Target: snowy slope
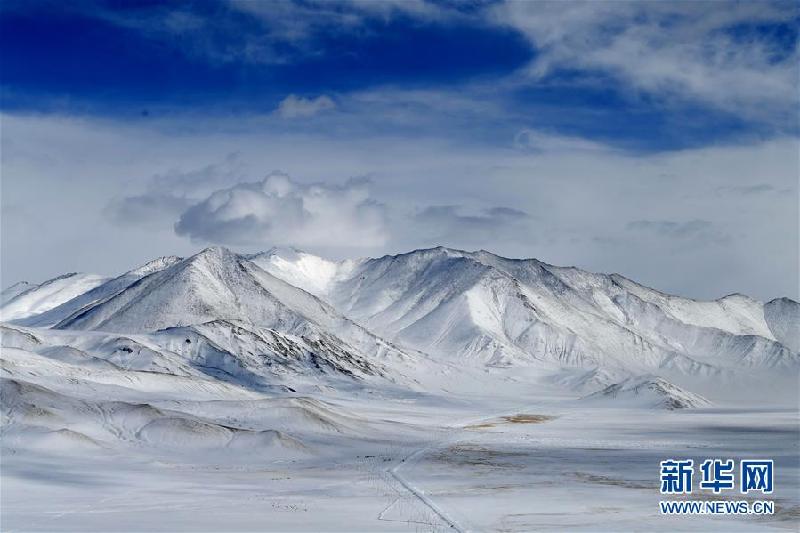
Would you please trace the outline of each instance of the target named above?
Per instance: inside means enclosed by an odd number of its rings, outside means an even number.
[[[49,310],[106,282],[109,279],[95,274],[70,273],[49,280],[37,286],[30,288],[4,303],[0,309],[0,317],[4,321],[26,318]]]
[[[303,385],[323,383],[316,378],[326,378],[324,382],[328,385],[340,379],[339,385],[348,386],[347,380],[361,380],[373,377],[387,377],[388,372],[374,354],[365,355],[336,336],[310,330],[301,335],[288,334],[274,329],[257,327],[249,323],[224,320],[217,320],[202,324],[165,329],[152,337],[159,345],[195,366],[209,371],[213,369],[235,378],[236,382],[255,387],[275,387],[280,384],[287,390],[296,390]]]
[[[668,316],[686,324],[709,328],[715,328],[738,335],[758,335],[773,340],[775,340],[767,325],[764,316],[764,306],[759,302],[742,294],[732,294],[714,301],[699,301],[665,294],[638,284],[619,275],[612,275],[611,279],[627,292],[636,296],[643,301],[656,305]]]
[[[796,351],[800,351],[800,303],[794,301],[787,298],[778,298],[767,303],[764,307],[764,315],[770,330],[776,339],[791,349]]]
[[[26,281],[21,281],[10,286],[2,290],[0,294],[0,307],[12,299],[36,287],[37,286]]]
[[[63,320],[67,319],[88,307],[103,301],[113,296],[149,274],[162,270],[178,262],[182,259],[173,255],[153,260],[139,267],[107,281],[47,311],[16,320],[16,323],[29,326],[52,326]]]
[[[347,277],[361,260],[331,261],[294,248],[276,247],[265,252],[244,256],[263,270],[284,281],[317,296],[324,297],[332,286],[338,281]]]
[[[254,277],[239,257],[224,248],[209,248],[163,270],[150,274],[107,300],[99,302],[56,325],[60,329],[87,329],[133,333],[151,332],[169,327],[198,324],[217,319],[235,319],[267,326],[278,325],[291,329],[300,325],[304,320],[264,288]],[[302,291],[290,287],[302,301]]]
[[[709,407],[713,405],[707,399],[697,394],[688,391],[662,378],[651,375],[645,375],[630,378],[618,383],[613,384],[597,392],[585,397],[583,400],[597,404],[611,404],[672,410],[679,409]]]
[[[322,264],[302,252],[293,252],[303,260],[280,262],[281,268],[273,268],[274,275],[314,290],[324,285],[324,297],[346,315],[388,339],[444,358],[496,365],[539,363],[589,367],[603,366],[622,368],[639,373],[661,368],[680,373],[712,375],[727,367],[750,368],[796,367],[800,361],[795,349],[778,341],[765,320],[763,304],[742,295],[732,295],[710,303],[666,295],[616,275],[595,274],[570,267],[557,267],[535,260],[509,260],[484,251],[466,252],[441,247],[357,262],[333,274],[331,266],[323,284],[305,273],[303,265]]]
[[[179,409],[185,401],[228,399],[247,400],[260,399],[258,395],[211,379],[197,378],[188,379],[118,370],[99,370],[85,371],[81,367],[49,360],[39,356],[8,348],[0,380],[0,405],[7,424],[3,431],[4,445],[13,448],[33,449],[53,453],[97,453],[111,446],[133,446],[160,454],[174,452],[184,454],[196,450],[213,451],[234,449],[236,454],[267,453],[295,456],[303,447],[299,441],[281,432],[270,429],[241,428]],[[24,374],[17,370],[20,360],[35,360],[41,372],[37,374]],[[180,398],[172,408],[156,405],[156,401]],[[69,382],[54,381],[53,376],[69,376]]]
[[[157,269],[103,299],[89,293],[83,300],[93,300],[54,325],[58,330],[87,330],[128,334],[159,334],[151,337],[158,346],[197,365],[214,368],[252,384],[265,385],[281,381],[272,379],[289,370],[293,378],[302,373],[338,375],[356,379],[372,376],[387,377],[380,361],[385,358],[404,359],[410,357],[338,313],[335,309],[312,295],[270,275],[251,262],[223,248],[209,248],[187,259],[171,261],[165,268]]]

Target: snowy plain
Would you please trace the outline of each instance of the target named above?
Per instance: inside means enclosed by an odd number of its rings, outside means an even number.
[[[2,313],[2,460],[0,494],[2,531],[680,531],[797,530],[800,519],[800,443],[796,303],[785,298],[764,304],[738,294],[707,303],[665,295],[618,276],[440,248],[381,258],[333,262],[294,250],[273,250],[247,257],[214,247],[189,258],[162,258],[113,279],[78,274],[4,293]],[[774,458],[776,512],[771,516],[671,517],[659,515],[659,461],[669,458],[718,458]],[[696,492],[693,497],[741,499],[734,491],[717,496]]]

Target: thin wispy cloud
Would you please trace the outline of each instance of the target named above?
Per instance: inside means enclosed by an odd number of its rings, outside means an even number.
[[[493,7],[492,12],[498,21],[518,29],[528,36],[538,52],[527,70],[537,80],[564,69],[574,69],[603,72],[620,79],[633,91],[642,91],[670,99],[694,98],[730,111],[762,119],[775,120],[795,107],[798,101],[797,88],[798,66],[797,28],[798,6],[792,2],[568,2],[502,2]],[[797,123],[786,115],[785,128]]]
[[[331,98],[326,95],[321,95],[315,98],[305,98],[294,95],[290,95],[281,101],[276,111],[280,117],[289,119],[296,118],[305,118],[313,116],[323,112],[332,110],[336,108],[336,104]]]
[[[723,195],[731,195],[748,196],[772,193],[776,191],[775,187],[767,183],[757,183],[759,184],[734,186],[724,186],[717,189],[718,192]]]
[[[711,221],[699,219],[684,221],[658,220],[638,220],[627,223],[625,228],[631,231],[657,235],[670,239],[686,241],[693,240],[700,244],[707,244],[711,243],[718,244],[725,243],[730,237],[716,228]]]
[[[478,209],[473,209],[457,205],[433,205],[420,208],[411,216],[411,232],[402,232],[399,240],[413,239],[420,243],[447,243],[451,246],[466,248],[475,248],[488,247],[492,242],[496,245],[522,239],[530,240],[530,230],[533,219],[528,213],[519,209],[501,206],[485,207]],[[406,220],[401,223],[407,224]]]

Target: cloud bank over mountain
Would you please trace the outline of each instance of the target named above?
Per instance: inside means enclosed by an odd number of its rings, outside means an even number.
[[[41,281],[65,271],[95,270],[108,275],[124,271],[133,256],[143,261],[154,255],[189,255],[198,249],[197,240],[234,246],[253,251],[291,242],[271,228],[285,228],[287,223],[262,213],[273,197],[254,187],[277,169],[291,179],[293,205],[315,192],[317,203],[343,202],[343,208],[309,214],[295,208],[288,215],[318,233],[294,245],[333,257],[372,255],[440,244],[469,249],[493,249],[507,257],[529,257],[606,272],[618,272],[681,295],[714,298],[739,290],[763,299],[797,295],[798,243],[797,152],[794,140],[780,139],[749,146],[708,147],[661,154],[629,155],[612,148],[538,150],[451,145],[434,138],[389,137],[334,139],[326,132],[301,135],[255,130],[251,124],[222,135],[218,130],[174,135],[171,121],[125,126],[99,121],[6,116],[3,130],[15,132],[12,142],[4,144],[4,228],[17,227],[25,231],[4,234],[2,259],[7,281]],[[175,224],[192,208],[220,192],[202,208],[207,221],[185,219],[183,236],[175,233]],[[321,242],[328,231],[320,221],[336,223],[344,223],[329,242]],[[345,234],[363,239],[358,248],[341,247]],[[247,229],[242,237],[216,225]],[[257,199],[252,206],[235,204],[243,196]],[[376,231],[357,227],[367,216]],[[58,218],[36,216],[42,210],[63,214]],[[347,182],[353,176],[369,177],[369,182]],[[506,208],[526,215],[502,216]],[[55,255],[63,266],[52,263]]]
[[[351,180],[340,186],[320,184],[305,185],[292,181],[287,175],[273,174],[258,182],[237,184],[230,188],[216,191],[202,201],[183,212],[175,225],[176,233],[198,241],[252,245],[266,242],[307,246],[370,247],[382,246],[387,240],[385,222],[385,207],[370,198],[367,180]]]

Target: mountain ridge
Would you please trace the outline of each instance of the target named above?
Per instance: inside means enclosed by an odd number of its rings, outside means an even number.
[[[441,363],[488,367],[529,366],[545,369],[576,368],[591,373],[578,381],[599,384],[597,376],[638,376],[656,373],[671,377],[712,376],[800,368],[800,355],[791,343],[797,303],[787,298],[763,304],[739,293],[706,302],[667,294],[616,274],[591,273],[575,267],[559,267],[534,259],[508,259],[484,250],[469,252],[441,246],[374,258],[331,261],[294,248],[274,248],[255,254],[237,254],[223,247],[209,247],[189,257],[165,256],[111,279],[45,312],[11,321],[20,326],[50,327],[56,330],[148,335],[173,356],[206,365],[210,359],[243,379],[263,380],[272,375],[332,372],[358,379],[374,375],[394,379],[393,371],[406,372],[419,353]]]
[[[483,351],[486,360],[498,362],[503,359],[502,351],[514,352],[514,347],[526,332],[500,332],[488,325],[509,308],[507,303],[515,298],[518,309],[525,309],[523,321],[543,323],[540,328],[556,327],[558,340],[555,347],[538,341],[523,347],[523,351],[539,353],[548,352],[557,360],[565,361],[557,352],[571,352],[575,359],[590,363],[597,361],[583,354],[588,349],[573,350],[584,342],[576,342],[575,336],[589,338],[586,320],[605,322],[604,330],[617,329],[618,340],[633,334],[626,349],[637,343],[645,348],[643,356],[647,356],[647,346],[655,346],[658,361],[669,365],[700,366],[710,353],[711,337],[729,345],[734,338],[739,344],[739,360],[752,365],[796,364],[797,357],[776,340],[763,316],[763,304],[749,297],[731,295],[712,301],[693,300],[656,291],[619,275],[586,272],[574,267],[558,267],[533,259],[507,259],[485,251],[467,252],[442,246],[364,260],[357,265],[351,276],[321,295],[344,313],[390,339],[410,341],[411,346],[423,351],[430,350],[452,331],[442,318],[440,326],[416,324],[424,315],[435,321],[435,303],[446,303],[467,293],[476,303],[471,310],[469,301],[461,301],[462,321],[471,320],[481,331],[473,335],[470,342],[455,342],[448,347],[457,351]],[[451,294],[437,295],[448,280],[430,281],[427,277],[438,269],[444,278],[461,276],[462,285],[452,289]],[[504,306],[475,309],[498,296],[498,292],[506,292]],[[685,342],[671,341],[672,329],[683,329],[690,342],[687,354]],[[421,342],[418,330],[435,330],[426,343]],[[759,361],[754,344],[772,354]],[[522,321],[512,320],[506,326],[517,327]],[[506,333],[513,333],[510,339],[499,339]],[[463,279],[473,277],[466,287]],[[480,285],[480,279],[493,281]],[[420,313],[421,306],[428,306],[424,313]],[[481,325],[481,315],[488,320]],[[497,288],[505,282],[506,289]],[[765,340],[747,339],[754,336]]]

